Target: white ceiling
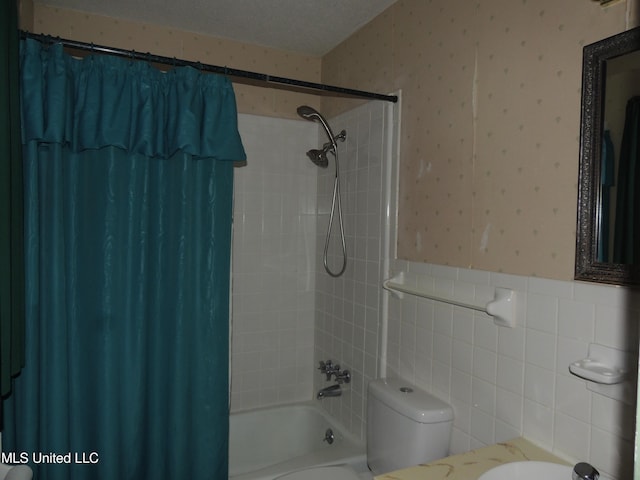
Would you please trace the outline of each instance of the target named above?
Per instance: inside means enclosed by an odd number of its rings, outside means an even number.
[[[316,56],[324,55],[397,0],[39,0],[44,4],[171,27],[273,48]]]

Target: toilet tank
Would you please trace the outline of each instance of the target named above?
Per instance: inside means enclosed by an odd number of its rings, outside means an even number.
[[[413,385],[399,379],[378,379],[369,383],[368,391],[367,426],[367,459],[370,470],[376,475],[446,457],[448,453],[453,417],[453,411],[450,405]]]

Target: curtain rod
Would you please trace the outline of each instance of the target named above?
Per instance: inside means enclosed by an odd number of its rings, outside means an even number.
[[[393,95],[387,95],[352,89],[293,79],[231,68],[206,64],[185,60],[128,50],[82,42],[41,34],[37,34],[21,30],[20,34],[21,38],[30,38],[45,44],[60,44],[68,48],[93,53],[97,53],[110,55],[175,67],[180,66],[189,66],[204,72],[215,73],[240,79],[244,79],[246,83],[259,86],[264,83],[269,87],[276,87],[312,94],[332,94],[340,96],[380,100],[396,103],[399,97]]]

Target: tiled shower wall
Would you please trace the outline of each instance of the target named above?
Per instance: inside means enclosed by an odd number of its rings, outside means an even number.
[[[234,411],[310,399],[313,379],[310,373],[312,369],[316,243],[316,189],[318,170],[306,157],[305,151],[318,145],[318,131],[316,125],[309,122],[288,120],[242,114],[239,118],[239,128],[248,158],[247,165],[235,169],[232,283],[231,407]]]
[[[322,171],[318,180],[318,201],[316,289],[315,362],[330,359],[352,373],[352,383],[343,386],[344,392],[341,397],[324,399],[319,403],[360,439],[365,437],[366,385],[377,376],[379,322],[381,309],[381,288],[384,214],[385,210],[385,195],[384,170],[387,166],[389,141],[387,134],[389,123],[387,116],[390,106],[382,102],[371,102],[330,120],[335,135],[343,129],[347,132],[346,142],[339,144],[340,182],[348,258],[347,270],[340,278],[333,278],[326,273],[322,264],[322,255],[330,211],[335,174],[332,157],[328,169]],[[339,270],[342,262],[337,213],[334,221],[329,259],[329,265],[333,271]],[[314,375],[314,395],[318,389],[333,384],[317,371]]]
[[[331,384],[314,368],[319,360],[331,359],[352,371],[353,380],[341,397],[324,399],[319,403],[362,439],[366,428],[366,383],[378,376],[379,324],[383,310],[381,282],[385,276],[382,262],[385,198],[384,161],[388,151],[386,104],[374,102],[330,120],[334,133],[347,130],[347,142],[338,144],[344,217],[349,258],[346,274],[336,279],[323,272],[322,257],[334,178],[333,162],[325,171],[308,162],[303,153],[327,140],[313,123],[240,115],[240,127],[250,164],[236,170],[236,202],[234,212],[234,320],[232,378],[232,410],[310,399],[318,389]],[[519,294],[516,328],[498,327],[483,313],[407,295],[402,299],[389,296],[387,375],[405,378],[451,403],[455,412],[451,449],[453,454],[521,435],[569,459],[589,461],[608,477],[619,479],[632,477],[635,424],[635,384],[613,399],[588,389],[586,382],[570,374],[568,364],[587,356],[590,342],[632,352],[631,373],[636,371],[640,298],[628,289],[577,282],[560,281],[397,260],[390,265],[393,272],[405,272],[435,286],[443,294],[489,301],[496,286],[511,288]],[[334,270],[341,262],[337,243],[330,248],[330,264]],[[337,238],[337,223],[332,235]]]
[[[523,436],[569,459],[587,461],[611,478],[632,478],[636,391],[634,381],[637,374],[638,325],[640,318],[640,297],[629,289],[578,282],[568,282],[401,261],[396,261],[393,270],[408,273],[413,280],[429,285],[444,294],[462,299],[491,300],[496,286],[509,288],[517,292],[517,324],[515,328],[499,327],[484,313],[407,295],[403,299],[391,298],[389,316],[388,374],[402,377],[419,385],[452,404],[455,414],[451,451],[457,453],[519,436]],[[626,389],[619,394],[622,401],[588,390],[586,381],[573,376],[569,371],[570,363],[587,357],[590,342],[631,352],[628,368],[632,378]],[[605,387],[609,393],[617,387]]]

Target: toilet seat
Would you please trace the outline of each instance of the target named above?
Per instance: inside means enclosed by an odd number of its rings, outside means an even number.
[[[328,466],[326,467],[317,467],[293,472],[277,478],[276,480],[359,480],[359,477],[352,468],[345,466]]]

